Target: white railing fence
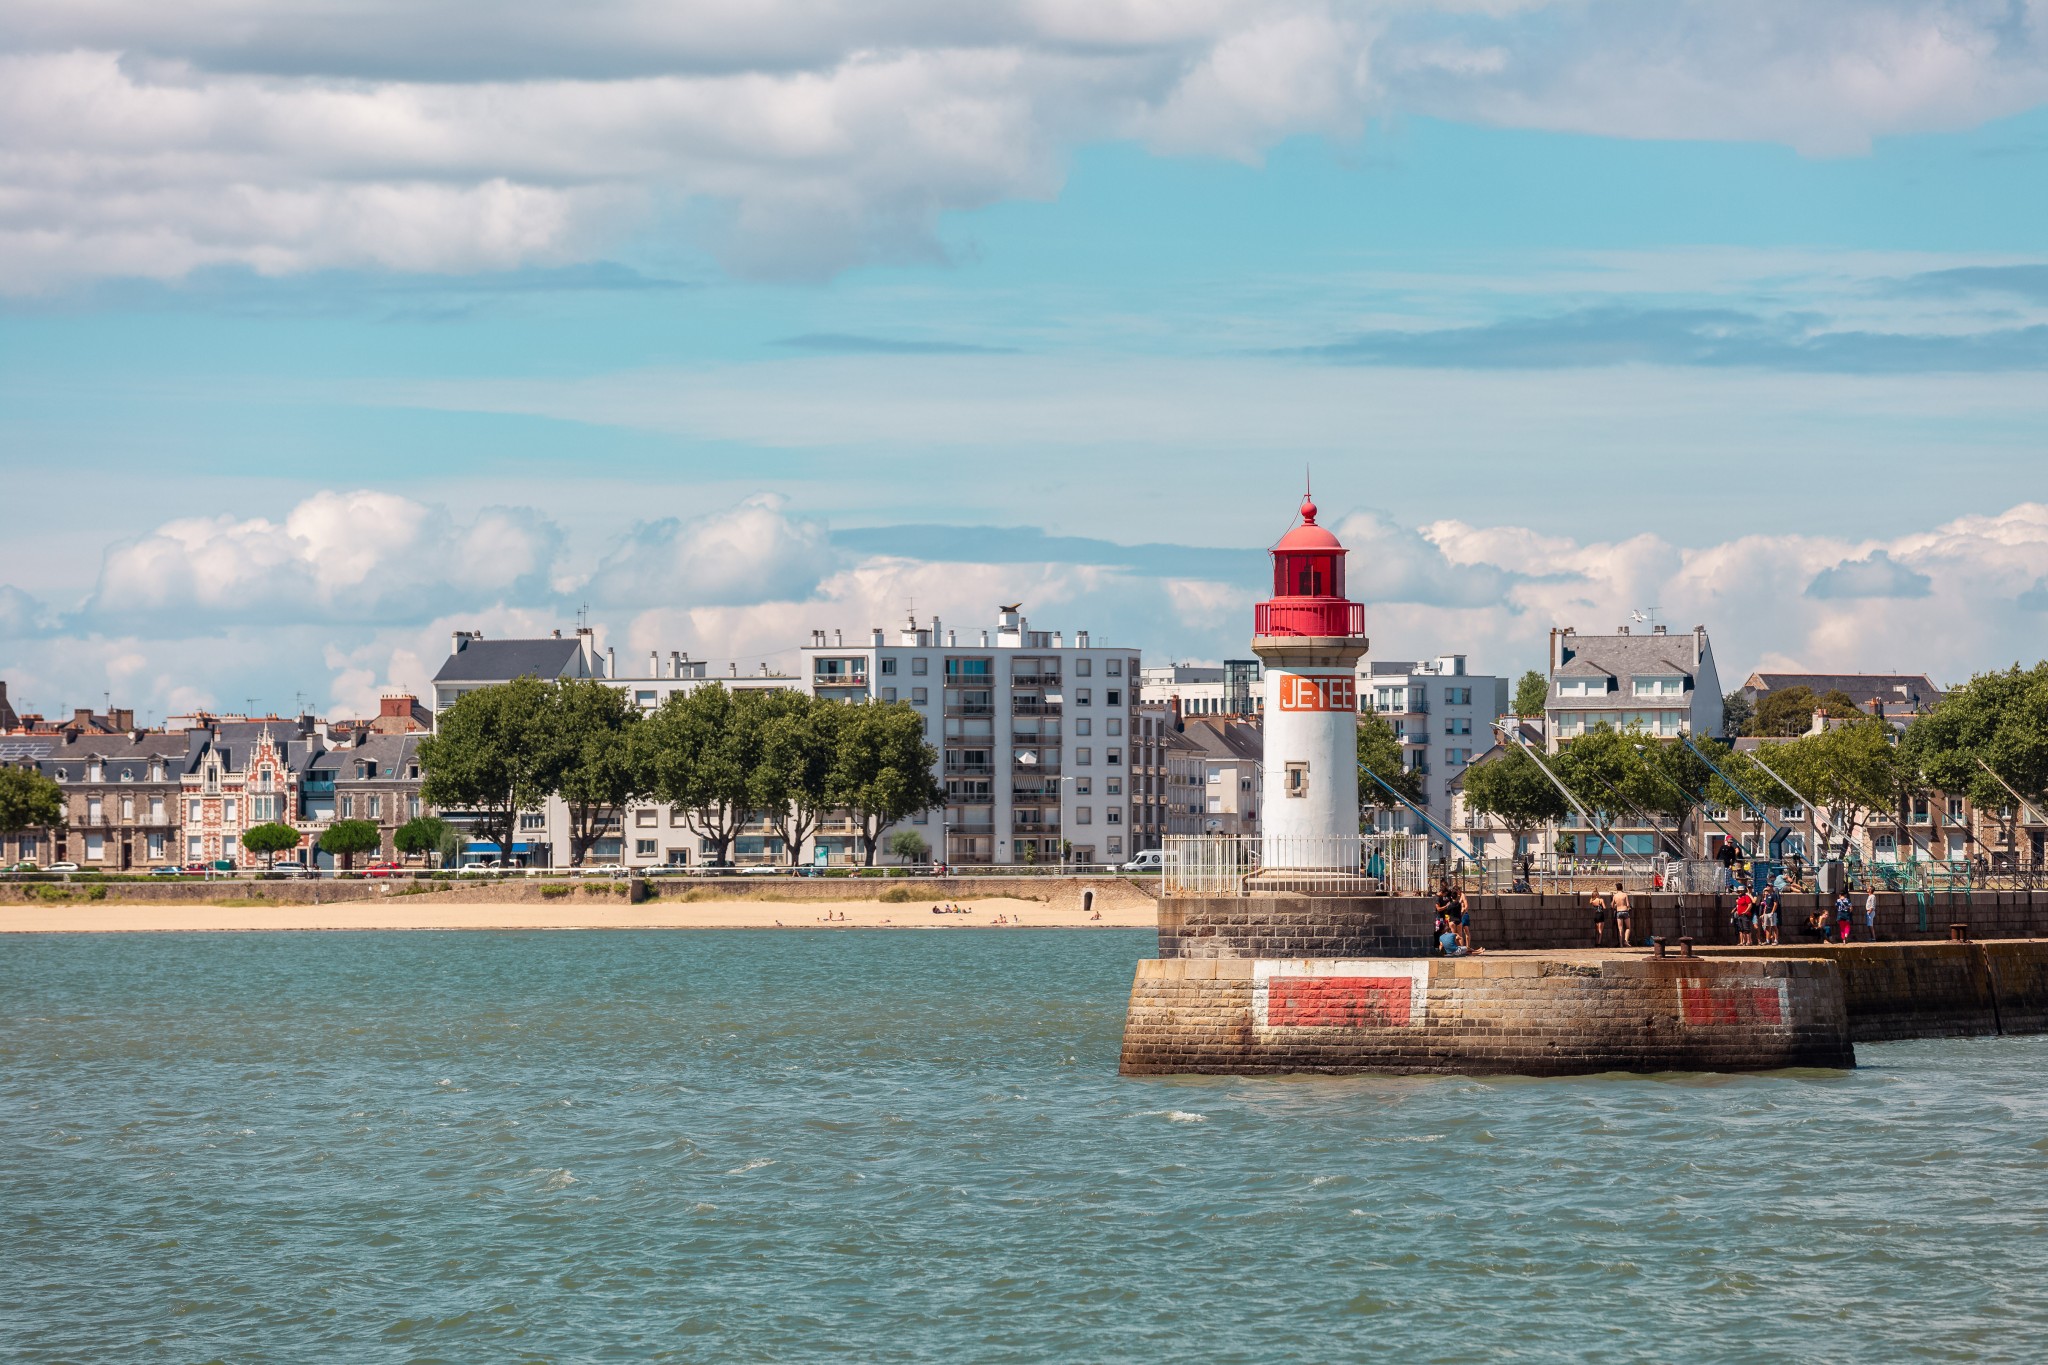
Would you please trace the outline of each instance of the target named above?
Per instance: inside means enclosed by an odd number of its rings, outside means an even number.
[[[1266,891],[1332,895],[1421,894],[1429,889],[1428,842],[1420,836],[1396,833],[1324,838],[1292,838],[1277,836],[1166,836],[1162,892],[1166,895],[1244,896]]]

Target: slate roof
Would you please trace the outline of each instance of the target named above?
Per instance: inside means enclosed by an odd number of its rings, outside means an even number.
[[[1618,702],[1642,710],[1690,708],[1699,658],[1699,640],[1692,632],[1663,634],[1591,635],[1570,634],[1563,645],[1567,656],[1554,673],[1547,705],[1552,709],[1612,709]],[[1598,676],[1603,674],[1618,680],[1619,688],[1602,697],[1561,696],[1554,679],[1560,676]],[[1637,677],[1667,677],[1675,675],[1685,679],[1685,692],[1679,697],[1634,697],[1632,680]]]
[[[405,780],[408,770],[417,758],[418,735],[375,735],[358,745],[325,751],[312,762],[311,769],[331,772],[342,782]],[[357,777],[358,764],[373,764],[373,776]]]
[[[434,682],[501,682],[528,675],[546,679],[580,674],[572,668],[581,650],[576,639],[542,638],[519,640],[470,640],[460,651],[450,654],[435,676]]]
[[[1923,674],[1858,674],[1759,672],[1750,675],[1742,688],[1754,701],[1774,692],[1805,685],[1818,696],[1836,690],[1844,692],[1866,710],[1873,697],[1881,699],[1888,708],[1909,705],[1916,693],[1920,710],[1930,708],[1941,699],[1944,691]]]
[[[1263,731],[1258,727],[1223,717],[1198,716],[1186,718],[1183,734],[1210,756],[1262,762],[1264,756]]]
[[[150,761],[161,759],[166,767],[164,781],[175,782],[184,770],[188,746],[184,733],[131,735],[126,733],[114,735],[81,734],[69,742],[55,742],[35,763],[42,775],[70,783],[85,783],[89,763],[98,758],[105,766],[101,782],[120,783],[124,771],[129,773],[128,782],[147,783]],[[65,777],[57,779],[57,771],[62,770]]]

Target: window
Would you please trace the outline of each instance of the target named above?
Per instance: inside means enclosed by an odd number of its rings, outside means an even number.
[[[1080,736],[1088,736],[1092,734],[1092,720],[1087,717],[1078,717],[1075,722],[1075,735]]]
[[[1121,677],[1121,660],[1115,659],[1105,660],[1105,671],[1107,677]]]
[[[1084,657],[1075,661],[1075,676],[1080,677],[1087,677],[1092,675],[1092,660]]]
[[[1083,687],[1075,689],[1075,700],[1078,705],[1092,705],[1092,689]]]
[[[1086,806],[1076,807],[1075,818],[1075,824],[1086,825],[1092,824],[1092,807]]]
[[[367,816],[372,819],[380,819],[382,815],[382,805],[381,794],[372,794],[367,799]]]
[[[354,799],[352,795],[342,795],[340,799],[340,813],[343,818],[354,818]],[[232,803],[230,803],[230,818],[232,815]]]
[[[645,808],[634,811],[634,822],[637,827],[647,828],[655,826],[657,819],[657,812],[652,808]]]
[[[1118,747],[1111,747],[1106,750],[1106,763],[1113,766],[1122,765],[1122,750]]]
[[[1779,820],[1784,821],[1795,821],[1804,819],[1805,813],[1803,806],[1795,805],[1781,807],[1779,811]]]
[[[657,693],[653,690],[637,690],[634,694],[635,704],[643,708],[653,708],[657,702]]]
[[[103,764],[96,760],[89,763],[86,772],[86,780],[93,782],[99,782],[104,781],[104,771]]]
[[[897,689],[893,687],[883,687],[880,691],[881,700],[885,702],[895,702],[897,699]]]
[[[538,832],[545,828],[545,815],[541,812],[522,811],[518,817],[518,830],[523,833]]]
[[[898,659],[892,658],[884,658],[879,661],[879,673],[886,675],[896,675]]]
[[[1107,851],[1109,855],[1120,855],[1122,851],[1122,842],[1120,836],[1110,836],[1107,841]]]
[[[1947,802],[1947,813],[1950,822],[1961,823],[1965,820],[1965,804],[1962,798],[1949,798]]]
[[[163,797],[154,795],[149,798],[149,821],[154,824],[164,824],[165,810],[165,802]]]
[[[229,797],[224,800],[224,810],[223,817],[224,821],[231,824],[236,822],[238,818],[238,803],[237,798]]]
[[[233,858],[237,852],[238,840],[235,834],[230,833],[222,836],[222,858]]]
[[[192,799],[189,803],[189,823],[201,823],[203,809],[202,802],[198,799]]]
[[[862,685],[865,681],[865,658],[819,658],[814,660],[814,681],[817,685],[828,686]]]
[[[1220,813],[1222,809],[1222,800],[1220,796],[1211,794],[1207,798],[1207,812],[1212,813]]]
[[[1106,727],[1106,734],[1113,736],[1120,736],[1123,732],[1123,724],[1121,718],[1112,717],[1107,720]]]
[[[408,818],[418,819],[422,813],[422,802],[419,796],[411,796],[408,801]]]
[[[1105,704],[1113,707],[1121,705],[1121,691],[1117,689],[1107,689],[1105,695]]]
[[[1468,687],[1452,687],[1446,688],[1445,700],[1448,705],[1470,705],[1472,698],[1472,689]]]
[[[1074,779],[1076,795],[1086,796],[1092,794],[1092,779],[1087,776],[1081,776]]]
[[[196,861],[201,859],[203,851],[201,837],[196,835],[188,836],[188,848],[187,855],[190,860]]]
[[[1117,777],[1106,778],[1106,785],[1105,790],[1107,795],[1120,795],[1122,791],[1121,779]]]
[[[636,839],[634,846],[635,856],[639,858],[654,858],[657,853],[657,841],[653,839]]]
[[[167,843],[167,836],[161,832],[153,832],[147,835],[147,857],[153,861],[161,861],[166,857]]]
[[[1218,783],[1222,780],[1223,774],[1223,770],[1217,766],[1209,766],[1207,769],[1207,782],[1213,784]]]
[[[912,703],[916,705],[925,705],[929,702],[928,689],[923,687],[912,688],[911,697]]]
[[[1284,793],[1287,798],[1304,798],[1308,795],[1309,764],[1305,762],[1288,762],[1285,768],[1285,780]]]
[[[921,657],[911,659],[911,672],[913,676],[923,676],[928,674],[928,659]]]
[[[924,825],[928,823],[928,813],[922,810],[915,813],[912,818],[912,823],[916,825]]]
[[[1472,733],[1470,717],[1452,717],[1445,720],[1445,734],[1450,735],[1468,735]]]
[[[1928,800],[1924,797],[1917,797],[1913,799],[1911,819],[1913,823],[1924,824],[1929,822],[1930,813]]]
[[[1682,696],[1684,691],[1684,679],[1676,677],[1636,677],[1633,681],[1633,694],[1639,697],[1662,696]]]
[[[100,861],[104,859],[105,853],[105,845],[104,836],[96,833],[89,833],[85,840],[85,856],[87,861]]]
[[[1076,749],[1076,764],[1082,766],[1092,765],[1092,750],[1087,745]]]
[[[1111,806],[1106,808],[1105,819],[1106,824],[1116,825],[1122,823],[1122,808],[1118,806]]]
[[[98,824],[104,820],[103,803],[101,797],[93,796],[88,799],[87,806],[87,818],[89,823]]]

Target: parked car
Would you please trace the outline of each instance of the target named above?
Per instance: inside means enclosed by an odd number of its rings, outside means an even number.
[[[193,862],[185,865],[179,870],[181,875],[192,876],[204,876],[210,871],[209,865],[203,862]]]
[[[18,862],[6,870],[16,873],[33,873],[41,870],[38,863],[32,859],[26,859]]]
[[[83,870],[78,863],[68,861],[62,861],[51,864],[46,870],[51,873],[77,873]]]
[[[150,869],[149,876],[163,876],[176,877],[185,875],[182,868],[171,865],[162,865]]]
[[[700,875],[711,876],[722,876],[735,875],[737,870],[730,862],[708,862],[700,865]]]
[[[1119,870],[1128,873],[1154,873],[1163,872],[1163,850],[1153,849],[1140,852],[1130,860],[1122,864]]]
[[[622,865],[614,864],[595,864],[583,866],[580,870],[580,875],[588,877],[618,877],[626,875],[626,870]]]
[[[791,870],[783,866],[772,864],[749,865],[739,870],[739,875],[750,876],[761,876],[788,875]]]
[[[310,877],[316,875],[312,869],[295,861],[280,861],[272,864],[269,870],[272,875],[286,877]]]
[[[407,870],[403,864],[395,862],[376,862],[365,866],[364,875],[371,878],[379,878],[403,875]]]

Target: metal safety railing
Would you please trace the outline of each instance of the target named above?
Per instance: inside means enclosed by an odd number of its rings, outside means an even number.
[[[1394,833],[1342,837],[1168,835],[1163,842],[1163,895],[1248,896],[1266,891],[1330,895],[1421,894],[1429,889],[1428,841],[1417,834]]]

